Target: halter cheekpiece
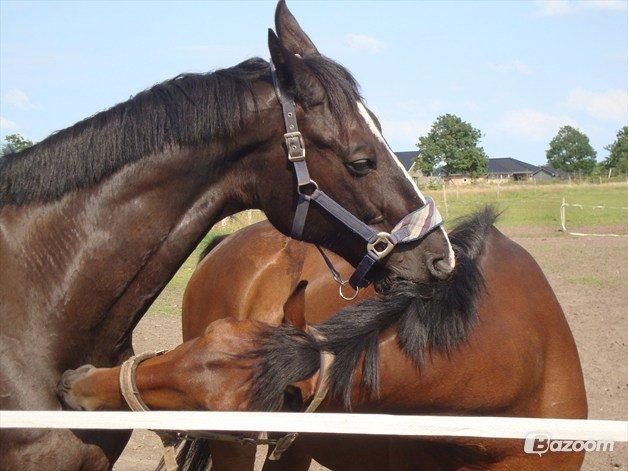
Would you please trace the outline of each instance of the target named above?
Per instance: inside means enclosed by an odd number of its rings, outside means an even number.
[[[270,62],[270,67],[273,84],[279,102],[281,106],[286,130],[284,137],[287,149],[287,159],[293,166],[296,178],[298,198],[291,231],[291,237],[301,241],[310,203],[314,203],[319,208],[365,242],[365,254],[349,280],[343,280],[323,251],[319,249],[332,273],[334,280],[340,284],[340,295],[346,299],[354,299],[360,289],[371,283],[368,276],[372,267],[391,253],[397,245],[422,240],[434,229],[442,225],[443,220],[432,198],[427,197],[424,205],[404,217],[393,229],[390,233],[378,231],[357,218],[324,192],[310,176],[307,165],[304,139],[298,128],[294,99],[282,90],[276,75],[274,64]],[[343,292],[343,287],[348,284],[355,290],[353,296],[346,296]]]

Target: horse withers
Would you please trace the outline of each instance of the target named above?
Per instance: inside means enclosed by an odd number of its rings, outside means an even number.
[[[189,284],[184,297],[184,338],[187,342],[170,353],[140,364],[136,383],[149,407],[158,409],[273,410],[295,406],[294,395],[306,404],[316,389],[321,348],[336,355],[330,374],[330,392],[321,410],[418,414],[481,415],[571,418],[587,418],[587,404],[580,365],[573,338],[560,307],[540,268],[527,252],[492,227],[493,215],[489,210],[472,217],[449,233],[459,262],[452,279],[426,284],[399,284],[381,298],[367,291],[348,306],[340,299],[316,248],[279,236],[266,222],[245,228],[216,245],[200,263]],[[267,462],[265,469],[308,469],[312,457],[331,469],[448,469],[471,468],[494,469],[578,469],[584,456],[576,453],[525,454],[522,440],[456,438],[334,437],[307,434],[299,437],[278,462]],[[124,407],[118,386],[119,368],[69,371],[60,387],[61,396],[75,408],[115,409]],[[197,440],[185,458],[199,463],[211,456],[214,469],[252,469],[255,456],[254,447],[216,440]],[[324,340],[317,339],[303,329],[307,320]],[[344,275],[351,268],[333,255],[332,259]]]
[[[270,31],[268,43],[278,85],[274,85],[269,62],[253,58],[233,67],[206,74],[185,74],[150,88],[127,101],[54,134],[26,150],[0,158],[0,347],[3,353],[0,374],[0,408],[30,410],[61,409],[54,390],[62,372],[88,362],[101,367],[115,365],[132,354],[131,334],[139,319],[214,223],[244,208],[261,208],[279,231],[291,235],[298,202],[313,189],[298,187],[292,145],[301,146],[311,179],[352,216],[375,231],[390,232],[402,218],[427,203],[382,139],[376,119],[364,104],[353,76],[343,67],[321,55],[282,2],[276,9],[276,34]],[[3,456],[1,465],[13,469],[35,469],[45,465],[59,469],[106,469],[112,466],[128,439],[129,432],[21,431],[3,431],[0,440]],[[444,229],[438,227],[421,240],[398,248],[368,274],[379,285],[388,279],[407,278],[418,280],[447,277],[455,264]],[[315,205],[305,218],[301,238],[331,249],[357,266],[364,257],[366,243]],[[301,138],[286,139],[287,129],[276,89],[292,99]]]

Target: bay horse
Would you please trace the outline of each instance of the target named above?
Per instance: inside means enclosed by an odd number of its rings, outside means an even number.
[[[581,368],[573,337],[555,295],[535,260],[525,250],[493,227],[494,213],[488,210],[471,217],[450,232],[458,263],[452,278],[427,284],[400,282],[378,297],[371,289],[347,304],[339,298],[316,248],[281,236],[266,222],[244,228],[214,246],[198,266],[185,291],[183,310],[184,344],[169,353],[139,364],[136,383],[145,402],[153,409],[276,410],[288,407],[295,390],[305,404],[314,393],[322,349],[336,354],[330,375],[330,394],[319,410],[420,414],[587,418],[587,404]],[[330,469],[507,469],[536,470],[579,469],[583,453],[524,454],[523,440],[456,438],[411,439],[394,437],[335,436],[301,435],[279,461],[267,461],[264,470],[307,470],[312,457]],[[75,409],[124,409],[118,384],[119,368],[99,369],[88,366],[65,374],[58,394]],[[222,441],[198,439],[184,450],[192,469],[201,469],[211,452],[213,470],[253,469],[255,447]],[[334,255],[330,257],[343,274],[351,267]],[[325,340],[317,340],[304,327],[307,320]]]
[[[184,74],[142,92],[127,101],[50,136],[31,148],[0,158],[0,346],[2,366],[0,373],[0,409],[61,410],[55,391],[61,372],[88,362],[101,367],[115,365],[132,354],[131,331],[161,290],[216,221],[245,208],[261,208],[275,227],[284,234],[291,234],[297,204],[321,189],[362,226],[371,225],[373,231],[390,231],[399,220],[427,203],[383,139],[376,119],[364,104],[355,81],[346,69],[320,54],[281,0],[274,15],[277,34],[269,30],[268,43],[274,69],[264,59],[249,59],[233,67],[205,74]],[[130,432],[75,433],[66,431],[1,431],[2,469],[39,469],[43,466],[65,470],[110,469],[128,440]],[[449,276],[455,263],[445,230],[437,227],[422,240],[401,247],[376,266],[371,279],[381,284],[398,277],[419,280]],[[365,252],[362,240],[315,207],[306,216],[299,238],[325,246],[357,266]],[[301,168],[307,161],[317,188],[305,188],[295,176],[297,156]],[[302,133],[286,134],[285,106],[291,106],[293,126],[298,118]]]

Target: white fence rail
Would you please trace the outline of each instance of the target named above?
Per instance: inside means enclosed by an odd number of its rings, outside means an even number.
[[[0,411],[0,429],[26,428],[117,429],[187,430],[210,430],[252,432],[286,432],[418,436],[448,436],[523,439],[532,432],[548,433],[553,439],[576,440],[611,440],[617,442],[628,442],[628,422],[621,420],[589,420],[499,417],[421,416],[374,414],[317,413],[311,414],[276,412],[203,412],[199,411],[101,412],[54,411],[6,411]]]

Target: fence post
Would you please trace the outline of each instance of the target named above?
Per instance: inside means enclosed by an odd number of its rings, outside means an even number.
[[[566,204],[565,199],[563,196],[562,203],[560,209],[560,219],[561,229],[563,232],[567,232],[565,224],[565,210]]]

